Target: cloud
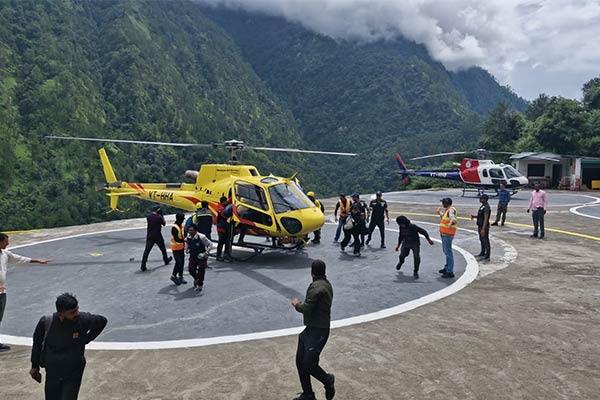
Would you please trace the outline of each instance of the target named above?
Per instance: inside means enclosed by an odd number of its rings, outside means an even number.
[[[363,41],[384,40],[402,37],[424,45],[434,59],[441,62],[450,70],[479,66],[488,69],[503,83],[523,82],[522,77],[515,79],[516,70],[523,74],[543,71],[556,78],[562,72],[569,75],[590,75],[587,79],[600,74],[600,0],[198,0],[205,4],[249,11],[283,18],[301,24],[311,30],[331,37]]]

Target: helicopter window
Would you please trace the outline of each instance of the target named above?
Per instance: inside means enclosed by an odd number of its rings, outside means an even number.
[[[505,166],[504,168],[504,172],[507,178],[517,178],[521,175],[519,173],[514,167],[510,166]]]
[[[272,217],[269,215],[254,209],[241,205],[240,204],[237,208],[238,215],[243,219],[251,221],[255,223],[268,226],[272,226]]]
[[[249,170],[250,174],[253,176],[258,176],[258,174],[257,170],[252,168],[252,169]]]
[[[276,213],[281,213],[294,210],[310,208],[310,204],[304,199],[305,195],[302,197],[295,191],[292,188],[293,183],[288,184],[282,183],[273,186],[269,188],[269,191],[274,208]]]
[[[260,180],[262,181],[260,182],[265,183],[274,183],[279,181],[280,180],[274,177],[267,177]]]
[[[263,188],[249,183],[241,182],[236,182],[235,187],[235,191],[237,200],[245,204],[258,208],[265,210],[268,210],[269,208]]]
[[[488,177],[488,173],[487,169],[483,169],[482,171],[483,177],[487,178]]]
[[[489,170],[490,177],[493,178],[503,179],[505,178],[503,174],[501,169],[495,168]]]

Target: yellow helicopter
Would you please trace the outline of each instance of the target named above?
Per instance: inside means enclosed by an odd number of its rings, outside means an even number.
[[[330,152],[284,148],[246,146],[243,141],[230,140],[223,143],[201,144],[158,142],[114,139],[52,136],[45,136],[50,139],[177,146],[181,147],[200,147],[223,148],[229,153],[229,164],[202,164],[199,171],[186,171],[185,176],[195,180],[195,183],[140,183],[126,182],[118,180],[104,148],[98,149],[106,181],[100,188],[106,190],[109,197],[111,211],[118,211],[118,201],[123,196],[140,198],[193,212],[202,201],[208,201],[211,212],[216,215],[221,197],[226,197],[233,205],[232,222],[236,228],[243,229],[246,235],[260,236],[274,239],[271,247],[250,242],[245,245],[260,253],[265,248],[280,248],[291,249],[284,244],[291,243],[293,249],[303,244],[302,238],[311,232],[319,229],[324,225],[325,219],[324,215],[304,193],[294,176],[287,178],[270,175],[261,175],[255,166],[238,164],[240,152],[247,149],[258,150],[347,156],[355,156],[355,153]]]

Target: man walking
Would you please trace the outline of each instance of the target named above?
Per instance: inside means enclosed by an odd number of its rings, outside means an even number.
[[[32,263],[47,264],[50,260],[45,260],[33,259],[15,254],[8,250],[6,250],[9,244],[9,236],[3,233],[0,233],[0,324],[1,324],[7,300],[6,287],[6,280],[8,264],[10,263],[19,264]],[[10,350],[10,346],[0,343],[0,351],[5,351]]]
[[[204,235],[210,240],[212,241],[211,235],[213,223],[213,215],[209,208],[209,202],[204,200],[197,204],[197,208],[195,213],[190,216],[186,221],[184,234],[187,235],[189,227],[193,224],[197,226],[197,230]]]
[[[435,209],[439,214],[441,219],[439,227],[442,242],[442,246],[446,261],[444,268],[440,269],[438,272],[442,274],[442,278],[454,278],[455,276],[453,272],[454,266],[454,262],[452,248],[452,242],[457,230],[457,218],[458,218],[456,210],[452,205],[452,199],[447,197],[442,199],[441,200],[443,208]]]
[[[334,243],[337,243],[340,237],[343,227],[346,222],[347,215],[350,209],[351,205],[351,201],[345,197],[345,193],[340,193],[339,198],[334,211],[334,218],[336,223],[338,223],[334,239]],[[339,209],[339,220],[337,214]]]
[[[147,215],[147,229],[146,246],[143,254],[140,271],[146,271],[147,269],[146,265],[149,254],[155,243],[159,248],[163,257],[164,264],[167,265],[172,261],[172,257],[167,255],[166,249],[161,230],[166,224],[164,217],[163,218],[161,207],[157,205],[152,208],[151,213]]]
[[[186,238],[186,252],[189,253],[189,272],[194,280],[194,288],[198,291],[202,291],[209,252],[215,245],[203,235],[197,231],[197,227],[195,225],[191,225],[188,231],[188,235]]]
[[[477,215],[471,215],[471,219],[476,219],[477,223],[479,237],[481,248],[480,252],[477,256],[480,261],[488,261],[490,258],[491,248],[489,236],[490,228],[489,220],[491,213],[491,208],[488,202],[489,199],[487,194],[482,194],[479,199],[481,204],[479,209]]]
[[[303,314],[305,328],[299,337],[296,356],[296,365],[303,392],[293,400],[316,400],[311,383],[311,376],[314,377],[324,385],[326,398],[328,400],[334,399],[335,393],[335,376],[327,373],[319,366],[319,357],[325,346],[329,336],[331,316],[331,309],[333,298],[333,289],[326,276],[326,264],[321,260],[314,260],[311,266],[311,274],[313,281],[308,288],[304,303],[302,303],[296,298],[292,299],[292,304],[297,311]]]
[[[398,243],[395,249],[397,252],[401,246],[398,265],[396,265],[396,270],[400,270],[400,269],[409,253],[412,249],[413,254],[414,264],[413,278],[419,279],[420,253],[420,241],[419,234],[423,235],[427,240],[430,245],[434,244],[426,230],[414,224],[412,224],[408,218],[404,216],[399,216],[395,219],[399,226],[399,230]]]
[[[382,192],[377,190],[376,195],[376,199],[372,200],[369,205],[369,209],[371,213],[371,218],[368,230],[368,237],[366,242],[367,246],[370,243],[374,229],[378,226],[379,230],[381,239],[381,248],[386,248],[385,243],[385,234],[384,219],[389,225],[389,215],[387,203],[386,201],[382,199]]]
[[[547,206],[548,204],[546,191],[540,190],[540,186],[537,182],[534,186],[534,191],[532,191],[527,211],[528,214],[532,210],[532,216],[534,228],[533,234],[529,237],[535,238],[538,237],[538,231],[539,233],[539,238],[543,240],[545,236],[544,223],[544,217],[547,211]]]
[[[498,191],[498,200],[497,213],[495,221],[491,225],[496,227],[501,219],[501,226],[505,225],[508,204],[511,199],[511,191],[507,190],[504,184],[500,184],[500,187]]]
[[[183,269],[185,261],[185,238],[183,230],[183,222],[186,216],[182,213],[176,213],[176,220],[171,230],[171,239],[170,244],[175,262],[171,278],[171,281],[176,285],[187,284],[183,277]]]
[[[56,298],[56,313],[41,318],[35,329],[31,354],[31,366],[30,375],[34,380],[41,382],[40,366],[46,369],[45,394],[46,400],[77,400],[78,394],[86,362],[84,354],[86,345],[95,339],[104,330],[108,320],[102,316],[83,312],[79,313],[78,300],[71,294],[65,293]]]

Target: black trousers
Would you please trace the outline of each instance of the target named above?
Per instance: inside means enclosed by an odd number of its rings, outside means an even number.
[[[47,373],[45,383],[45,400],[77,400],[84,369],[82,368],[80,372],[67,377],[63,377],[53,376],[51,373]]]
[[[368,230],[368,241],[370,241],[372,237],[372,233],[374,232],[375,227],[379,228],[380,235],[381,239],[381,245],[385,245],[385,234],[384,219],[378,220],[371,219]]]
[[[351,237],[353,238],[354,254],[359,254],[360,252],[361,244],[360,246],[360,241],[359,226],[355,226],[353,229],[349,230],[343,230],[344,234],[344,238],[341,243],[341,247],[343,248],[347,246],[349,242]]]
[[[177,276],[181,277],[183,276],[183,272],[185,260],[185,250],[174,250],[173,252],[173,256],[175,263],[172,274],[173,276]]]
[[[537,236],[539,231],[540,236],[543,237],[545,233],[544,220],[544,216],[545,216],[543,208],[539,208],[532,211],[532,216],[534,228],[533,235]]]
[[[299,337],[296,358],[296,364],[301,385],[304,394],[313,394],[311,379],[311,375],[324,385],[329,383],[329,376],[319,365],[319,361],[320,355],[327,342],[329,334],[329,328],[324,328],[306,327]]]
[[[402,242],[401,246],[399,258],[399,264],[402,265],[412,249],[413,254],[414,268],[414,272],[418,272],[419,270],[421,258],[420,260],[420,242],[414,243],[410,243]]]
[[[490,258],[491,248],[489,236],[490,229],[489,228],[489,223],[487,227],[483,232],[483,234],[479,233],[479,237],[481,248],[480,255],[485,258]],[[481,232],[481,228],[478,227],[478,231]]]
[[[207,269],[207,260],[203,258],[199,259],[193,256],[190,256],[188,269],[190,274],[193,278],[196,283],[200,286],[202,286],[204,282],[206,267]]]
[[[231,237],[232,231],[230,224],[225,232],[218,231],[218,237],[217,252],[216,256],[221,258],[223,251],[223,247],[225,247],[225,255],[231,256],[231,246],[233,238]]]
[[[146,237],[146,246],[143,255],[142,260],[142,264],[141,262],[142,267],[146,267],[147,260],[150,252],[155,244],[158,246],[162,254],[164,263],[168,265],[169,261],[163,237],[159,236],[160,237]]]

